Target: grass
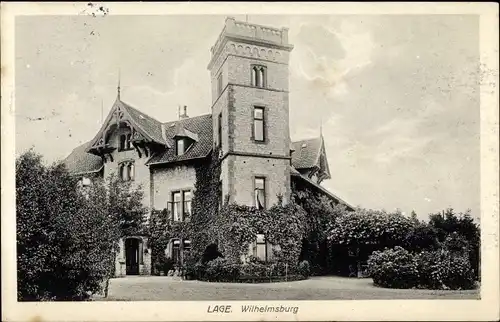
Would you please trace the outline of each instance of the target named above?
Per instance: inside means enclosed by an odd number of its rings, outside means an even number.
[[[371,279],[364,279],[333,277],[313,277],[308,280],[289,282],[258,284],[251,284],[215,283],[196,281],[187,281],[175,280],[170,277],[153,276],[143,277],[138,276],[114,279],[110,280],[108,297],[100,300],[115,301],[181,301],[214,300],[357,300],[380,299],[479,299],[479,290],[450,291],[438,290],[394,289],[387,289],[374,286]]]

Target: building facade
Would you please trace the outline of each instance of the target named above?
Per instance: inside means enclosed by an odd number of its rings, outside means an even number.
[[[173,221],[189,220],[196,178],[195,162],[208,162],[209,155],[215,146],[220,147],[222,194],[229,196],[230,201],[245,205],[265,208],[277,203],[277,195],[282,195],[285,203],[290,199],[292,181],[311,187],[338,202],[343,202],[320,185],[322,180],[330,178],[323,137],[294,142],[290,140],[289,119],[289,56],[294,47],[288,43],[288,30],[284,28],[279,29],[237,21],[233,18],[227,18],[223,29],[211,50],[212,55],[208,67],[211,79],[212,101],[210,113],[189,118],[185,106],[176,121],[161,122],[122,101],[119,87],[116,101],[99,131],[92,140],[74,149],[65,162],[71,173],[82,178],[82,182],[87,183],[94,177],[107,177],[113,172],[122,179],[144,187],[144,205],[151,210],[169,209]],[[147,249],[147,236],[128,236],[120,241],[120,248],[116,261],[116,275],[151,275],[151,251]],[[166,251],[167,256],[178,262],[180,249],[189,250],[190,241],[173,239]],[[264,256],[257,244],[249,249],[258,257]]]

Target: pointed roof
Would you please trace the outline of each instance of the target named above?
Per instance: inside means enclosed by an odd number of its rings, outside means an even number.
[[[313,167],[318,164],[318,159],[321,153],[322,141],[321,137],[317,137],[319,138],[315,138],[297,141],[292,143],[293,150],[292,155],[292,162],[293,166],[297,169],[308,169]]]
[[[128,104],[123,102],[124,101],[119,101],[121,104],[129,114],[131,118],[140,129],[141,129],[154,141],[161,144],[169,144],[165,140],[162,135],[162,123],[154,118],[142,112]]]
[[[75,148],[66,158],[63,162],[66,166],[71,174],[74,175],[93,173],[97,172],[101,170],[103,166],[103,161],[101,157],[91,154],[86,152],[87,148],[90,147],[91,140]]]
[[[123,114],[123,117],[127,119],[135,129],[141,133],[145,138],[153,142],[170,147],[162,135],[162,123],[122,101],[118,97],[114,103],[112,108],[95,137],[91,141],[86,151],[89,152],[93,145],[102,138],[103,134],[112,122],[116,122],[115,118],[118,111]]]
[[[309,169],[316,168],[322,171],[323,180],[324,179],[330,178],[330,172],[326,156],[326,152],[324,143],[324,139],[321,133],[320,136],[316,138],[309,139],[292,142],[292,165],[297,169]]]

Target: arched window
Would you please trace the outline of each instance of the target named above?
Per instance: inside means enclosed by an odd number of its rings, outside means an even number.
[[[267,79],[266,66],[254,65],[251,69],[251,84],[252,86],[261,87],[266,87],[267,83],[266,77]]]
[[[258,83],[257,83],[258,85],[256,86],[260,87],[264,87],[264,81],[265,77],[264,70],[262,67],[259,70]]]
[[[119,173],[121,180],[126,181],[134,180],[135,174],[135,167],[134,163],[129,161],[130,162],[124,162],[119,165]]]

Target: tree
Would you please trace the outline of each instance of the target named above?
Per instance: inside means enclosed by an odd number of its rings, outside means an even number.
[[[94,293],[102,291],[103,283],[111,276],[115,258],[116,244],[120,236],[132,232],[140,232],[143,228],[143,219],[145,211],[141,203],[142,193],[138,190],[133,190],[114,179],[107,181],[97,180],[89,187],[80,187],[77,178],[71,176],[63,164],[57,163],[47,167],[43,165],[41,156],[30,151],[21,155],[16,161],[16,210],[18,273],[18,300],[84,300]]]
[[[429,216],[429,225],[433,227],[436,231],[440,242],[445,243],[449,236],[455,233],[460,235],[462,237],[456,236],[452,236],[452,240],[456,240],[465,239],[467,242],[467,252],[476,278],[479,278],[480,260],[480,228],[479,224],[475,223],[471,215],[470,210],[468,210],[464,213],[455,213],[451,207],[441,213],[431,214]],[[448,244],[451,242],[448,239]]]

